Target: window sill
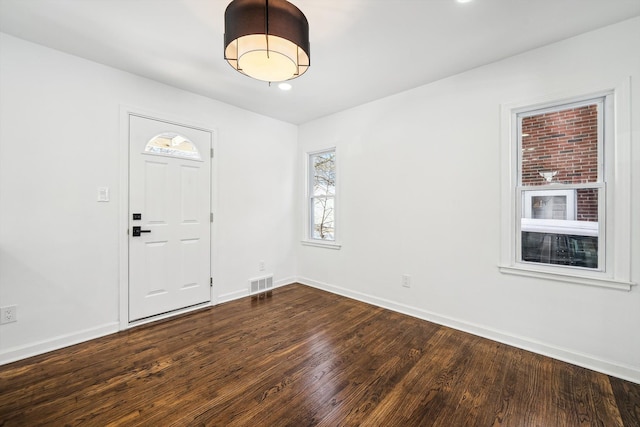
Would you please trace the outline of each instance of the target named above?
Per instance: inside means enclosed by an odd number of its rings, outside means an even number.
[[[342,245],[341,244],[333,243],[318,241],[306,240],[302,240],[301,243],[305,246],[319,247],[324,248],[336,250],[340,250]]]
[[[589,277],[571,274],[566,274],[554,272],[541,271],[534,269],[530,269],[518,266],[499,266],[499,271],[504,274],[508,274],[520,276],[537,278],[564,282],[583,285],[628,291],[630,291],[636,284],[632,282],[605,278]]]

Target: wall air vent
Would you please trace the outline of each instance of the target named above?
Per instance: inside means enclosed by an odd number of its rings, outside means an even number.
[[[263,298],[272,296],[273,282],[273,276],[265,276],[265,277],[250,279],[249,284],[250,282],[249,291],[250,295],[255,298]]]

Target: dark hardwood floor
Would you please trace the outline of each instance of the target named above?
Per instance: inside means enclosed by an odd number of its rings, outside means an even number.
[[[313,426],[640,426],[640,385],[635,384],[522,350],[301,285],[292,285],[274,290],[273,297],[255,300],[247,298],[127,331],[0,367],[0,426],[77,425],[100,426]]]

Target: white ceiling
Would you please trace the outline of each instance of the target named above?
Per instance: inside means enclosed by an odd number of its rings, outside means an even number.
[[[292,0],[306,15],[310,25],[311,67],[305,75],[292,81],[293,89],[287,93],[237,73],[223,59],[224,11],[230,0],[0,0],[0,31],[287,122],[298,124],[418,86],[600,27],[640,15],[640,0],[475,0],[464,5],[452,0]]]

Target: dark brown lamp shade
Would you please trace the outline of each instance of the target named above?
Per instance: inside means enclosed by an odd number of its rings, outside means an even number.
[[[310,65],[309,27],[306,17],[297,7],[285,0],[234,0],[227,7],[225,13],[224,58],[234,69],[255,79],[271,82],[278,82],[292,79],[304,74]]]

